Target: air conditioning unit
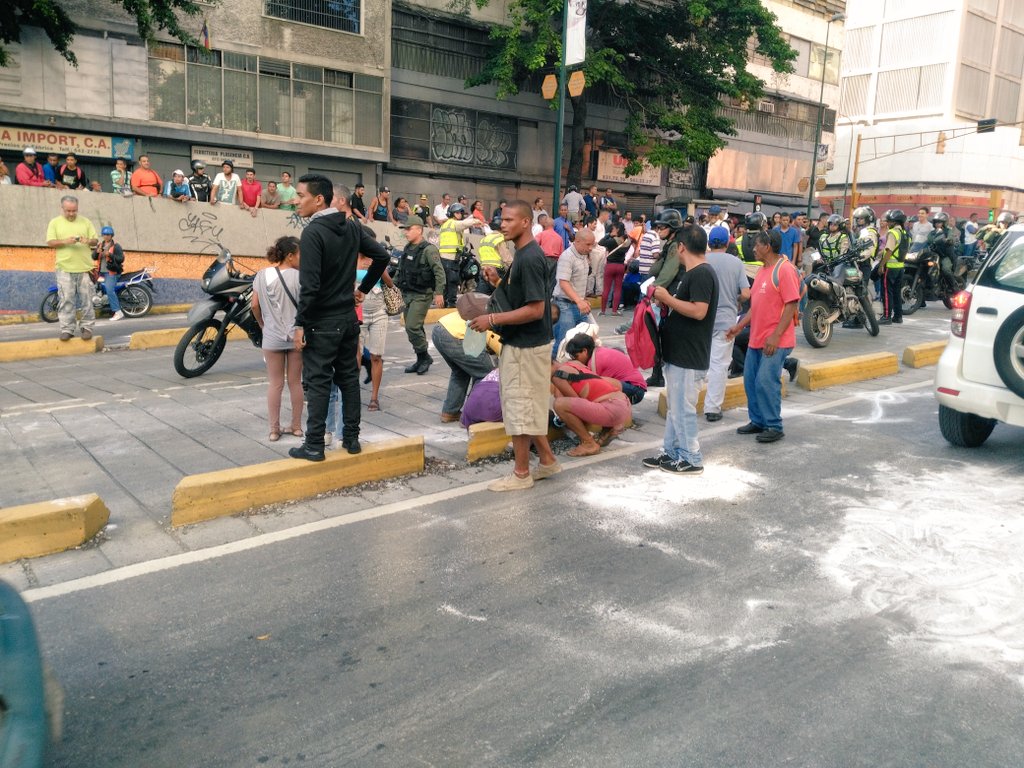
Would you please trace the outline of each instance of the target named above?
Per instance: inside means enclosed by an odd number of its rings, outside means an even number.
[[[767,113],[774,114],[775,110],[775,104],[770,101],[760,101],[758,104],[758,111]]]

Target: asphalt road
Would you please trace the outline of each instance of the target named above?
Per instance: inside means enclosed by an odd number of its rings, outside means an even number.
[[[938,438],[930,386],[920,383],[814,405],[788,418],[784,442],[766,447],[733,434],[734,422],[703,433],[708,469],[702,477],[676,477],[639,467],[647,448],[637,445],[587,460],[525,494],[497,496],[471,484],[205,550],[28,592],[46,654],[66,690],[65,736],[47,765],[164,768],[191,766],[693,766],[1012,766],[1024,751],[1024,597],[1022,429],[1001,427],[979,451],[953,450]]]

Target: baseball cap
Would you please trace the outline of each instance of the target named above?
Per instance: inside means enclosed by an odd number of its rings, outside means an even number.
[[[721,213],[721,207],[717,205],[712,205],[709,209],[709,213],[713,215],[715,215]]]
[[[720,247],[728,245],[730,236],[729,231],[725,226],[715,226],[710,231],[708,237],[708,245],[711,247]]]
[[[419,200],[422,201],[426,201],[428,200],[428,196],[426,194],[422,194],[419,196]]]
[[[173,171],[172,176],[176,175],[180,175],[184,176],[185,175],[183,171],[179,169],[177,169]]]
[[[414,226],[418,226],[423,227],[424,223],[421,217],[414,215],[409,215],[405,223],[399,225],[400,228],[408,228]]]
[[[234,166],[234,165],[233,161],[229,159],[226,159],[222,161],[221,166],[226,165],[230,166],[233,170]]]
[[[23,151],[23,155],[35,155],[37,154],[35,149],[31,147],[26,147]]]

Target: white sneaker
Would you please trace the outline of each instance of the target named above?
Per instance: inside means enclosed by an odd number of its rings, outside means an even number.
[[[333,439],[333,433],[327,431],[324,436],[324,443],[325,447],[331,446]]]
[[[508,475],[492,482],[487,486],[490,491],[498,492],[522,490],[532,488],[534,484],[534,480],[532,476],[528,474],[524,479],[518,476],[513,472]]]
[[[110,322],[121,320],[125,317],[122,311],[116,311],[110,319]]]

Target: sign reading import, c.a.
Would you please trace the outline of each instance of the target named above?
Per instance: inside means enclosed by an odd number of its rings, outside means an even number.
[[[62,156],[66,153],[73,152],[77,155],[108,158],[125,157],[133,160],[135,144],[135,139],[81,133],[44,128],[34,128],[0,125],[0,150],[13,152],[19,155],[25,147],[33,147],[41,157],[51,152]]]

